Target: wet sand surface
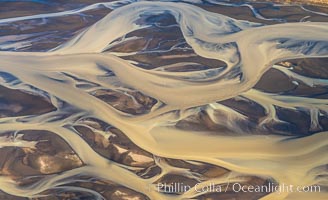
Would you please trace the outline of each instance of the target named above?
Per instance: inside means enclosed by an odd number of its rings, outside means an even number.
[[[294,4],[281,4],[264,1],[241,1],[167,2],[99,1],[80,0],[76,1],[0,1],[0,195],[0,199],[64,200],[78,199],[141,200],[191,199],[210,200],[232,200],[327,199],[327,186],[328,76],[328,37],[324,36],[328,20],[328,9],[322,5]],[[233,184],[239,184],[243,187],[290,184],[308,186],[320,186],[322,191],[309,194],[286,192],[279,193],[270,191],[236,192]],[[266,39],[272,35],[269,29],[252,38],[261,38],[246,49],[241,49],[250,37],[242,35],[234,41],[224,42],[224,38],[239,32],[249,31],[250,35],[264,27],[277,27],[279,37]],[[257,59],[248,62],[255,65],[263,63],[262,58],[269,59],[271,64],[255,66],[263,70],[243,69],[244,50],[259,53]],[[291,30],[282,26],[292,22],[298,28],[305,24],[304,31],[294,36]],[[199,185],[206,188],[214,186],[225,191],[194,191]],[[217,83],[219,89],[211,90],[206,87]],[[181,190],[180,185],[189,186],[190,190]],[[268,44],[268,48],[256,49]],[[127,16],[136,12],[136,17]],[[309,27],[313,21],[313,32]],[[271,54],[278,58],[270,59]],[[308,37],[309,31],[314,35]]]

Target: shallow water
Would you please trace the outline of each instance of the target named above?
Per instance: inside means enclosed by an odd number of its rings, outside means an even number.
[[[1,158],[0,199],[228,199],[261,199],[265,200],[294,199],[327,199],[328,147],[327,139],[328,121],[327,93],[328,21],[327,8],[304,5],[293,5],[254,1],[150,1],[119,0],[106,2],[78,1],[0,1],[0,147]],[[243,188],[256,187],[269,188],[273,185],[281,190],[238,191],[238,186]]]

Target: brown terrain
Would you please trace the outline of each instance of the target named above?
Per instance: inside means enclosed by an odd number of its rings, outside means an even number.
[[[306,4],[317,5],[321,5],[328,6],[328,0],[265,0],[267,1],[279,3],[284,3],[291,4],[295,3],[300,4]]]

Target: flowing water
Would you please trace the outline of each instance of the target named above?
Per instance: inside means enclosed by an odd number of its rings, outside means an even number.
[[[173,1],[143,1],[125,0],[101,2],[95,1],[0,1],[0,154],[0,199],[150,199],[154,200],[171,199],[211,199],[316,200],[328,198],[328,89],[328,8],[305,5],[275,4],[270,2],[197,0]],[[280,186],[280,190],[236,191],[238,186],[263,187]],[[289,190],[283,186],[293,186]]]

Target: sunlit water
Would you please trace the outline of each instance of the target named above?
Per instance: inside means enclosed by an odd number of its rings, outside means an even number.
[[[1,165],[0,188],[3,199],[155,199],[261,199],[266,200],[293,199],[298,200],[327,199],[328,175],[328,122],[327,89],[328,25],[327,8],[308,6],[266,3],[218,1],[134,1],[123,0],[108,2],[88,2],[63,3],[52,1],[1,1],[0,22],[0,76],[1,80],[0,109],[0,141]],[[319,186],[321,191],[303,192],[295,191],[238,192],[231,186],[235,183],[255,186],[280,185],[289,185],[306,187]],[[177,183],[191,186],[189,190],[165,191],[158,185]],[[225,191],[198,190],[213,186],[224,187]]]

